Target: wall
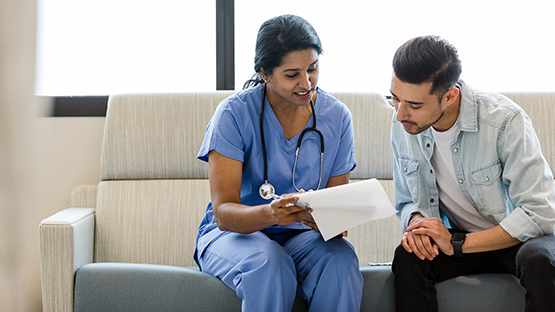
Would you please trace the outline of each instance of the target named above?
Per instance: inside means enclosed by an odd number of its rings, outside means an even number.
[[[39,114],[40,101],[33,96],[35,36],[35,2],[31,0],[0,0],[0,310],[5,311],[38,311],[40,307],[40,291],[36,286],[38,282],[36,248],[37,242],[36,227],[27,217],[37,215],[38,207],[36,199],[38,185],[32,177],[39,169],[36,163],[34,148],[39,136],[34,127],[33,116]]]
[[[100,160],[102,137],[105,117],[43,117],[38,119],[37,126],[43,134],[43,139],[38,146],[40,157],[39,161],[42,168],[40,195],[41,205],[40,216],[41,220],[62,209],[66,208],[69,194],[72,188],[79,185],[88,184],[98,184],[100,179]]]
[[[19,285],[18,295],[22,302],[2,311],[41,311],[40,275],[38,249],[38,225],[41,220],[67,207],[67,201],[70,191],[76,186],[84,184],[98,184],[100,175],[99,165],[104,118],[95,117],[57,118],[37,117],[31,119],[34,134],[36,138],[31,145],[33,173],[29,176],[31,181],[26,187],[22,197],[32,197],[32,208],[20,207],[21,217],[16,228],[10,234],[16,254],[23,254],[12,259],[19,259],[19,267],[14,260],[8,263],[2,262],[2,270],[11,271],[15,269],[23,273],[16,274],[8,281],[1,284],[5,288],[13,288],[14,284]],[[0,302],[5,302],[3,297]]]
[[[38,225],[42,219],[65,207],[70,190],[76,185],[98,183],[101,140],[104,118],[41,118],[51,109],[51,103],[34,95],[36,11],[36,0],[0,0],[0,275],[0,308],[1,312],[42,311],[38,249]]]

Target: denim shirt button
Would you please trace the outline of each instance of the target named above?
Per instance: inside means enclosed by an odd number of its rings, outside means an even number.
[[[489,182],[489,177],[487,177],[485,178],[486,182]]]
[[[407,173],[407,168],[406,167],[403,169],[405,173],[406,171]]]
[[[430,146],[429,142],[428,144],[427,142],[426,147],[429,148]]]
[[[432,199],[431,197],[430,202],[433,203],[434,201],[433,197]]]
[[[459,152],[458,151],[458,148],[454,148],[453,151],[455,153]]]
[[[459,184],[463,184],[463,180],[461,179],[458,180]]]

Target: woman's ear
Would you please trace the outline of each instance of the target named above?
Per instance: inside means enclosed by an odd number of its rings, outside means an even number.
[[[260,71],[260,75],[261,77],[264,81],[266,84],[268,81],[268,76],[263,68],[261,68]]]

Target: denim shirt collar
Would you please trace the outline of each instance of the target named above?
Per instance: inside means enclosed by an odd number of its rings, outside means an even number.
[[[460,125],[460,131],[477,132],[478,130],[478,103],[476,100],[476,96],[473,90],[467,86],[463,80],[459,80],[458,85],[460,90],[461,100],[459,117]]]
[[[457,82],[457,86],[460,90],[461,102],[460,106],[460,110],[458,118],[459,120],[460,130],[458,131],[476,132],[478,131],[478,104],[476,100],[476,96],[472,88],[468,87],[462,79]],[[422,132],[422,136],[429,138],[433,141],[433,137],[431,131],[431,127]]]

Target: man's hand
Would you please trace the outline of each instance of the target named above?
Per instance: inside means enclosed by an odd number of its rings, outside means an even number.
[[[438,248],[445,254],[450,256],[454,254],[454,250],[451,241],[451,234],[445,225],[438,218],[421,218],[411,223],[406,230],[404,238],[405,236],[421,238],[421,242],[416,239],[412,239],[416,241],[414,244],[420,253],[424,254],[427,259],[431,260],[439,254]],[[418,257],[418,254],[415,250],[415,253]],[[414,248],[413,246],[409,244],[410,247]],[[427,239],[422,239],[423,236]]]
[[[422,260],[428,259],[430,261],[434,259],[439,253],[437,245],[434,242],[429,236],[420,234],[416,234],[411,231],[419,226],[414,227],[414,224],[425,218],[419,213],[415,213],[409,221],[409,226],[405,232],[401,241],[402,244],[406,251],[410,253],[413,253]]]
[[[431,261],[439,254],[437,245],[426,235],[417,235],[410,232],[405,232],[401,241],[402,244],[406,251],[410,253],[414,253],[417,257],[423,260],[427,259]]]

